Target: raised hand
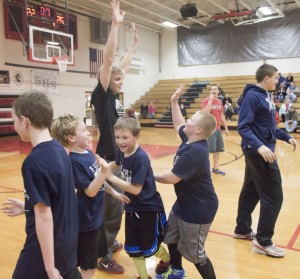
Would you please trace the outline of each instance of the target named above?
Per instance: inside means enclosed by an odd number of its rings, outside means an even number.
[[[125,14],[124,10],[122,13],[120,10],[120,1],[118,0],[112,0],[111,4],[113,12],[112,15],[112,22],[115,24],[121,24],[123,21]]]
[[[174,94],[172,95],[171,100],[173,102],[178,102],[179,99],[181,94],[185,92],[186,90],[185,86],[182,83],[176,90]]]
[[[12,198],[8,198],[8,200],[4,202],[2,202],[3,207],[1,207],[2,212],[6,214],[7,216],[12,217],[24,214],[24,202],[20,200]]]
[[[133,33],[133,43],[136,44],[138,43],[139,39],[137,30],[135,26],[135,23],[132,22],[131,25],[131,29]]]

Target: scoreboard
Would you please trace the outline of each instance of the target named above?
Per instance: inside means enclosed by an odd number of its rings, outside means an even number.
[[[74,39],[74,48],[77,49],[78,47],[77,32],[77,16],[68,12],[68,19],[65,12],[46,5],[42,3],[40,4],[36,4],[28,3],[26,6],[26,0],[6,0],[8,1],[3,1],[4,5],[5,36],[8,39],[22,40],[22,37],[27,41],[28,33],[27,26],[32,25],[44,28],[72,34]]]

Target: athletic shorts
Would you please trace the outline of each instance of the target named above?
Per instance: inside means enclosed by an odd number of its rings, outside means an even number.
[[[220,130],[216,130],[208,139],[208,143],[209,151],[210,153],[223,152],[224,152],[224,144],[222,135],[222,131]]]
[[[207,256],[205,251],[204,246],[208,233],[211,224],[197,224],[184,222],[183,220],[178,217],[171,211],[168,219],[164,241],[167,244],[173,244],[177,243],[177,249],[184,258],[193,263],[197,264],[205,260],[206,260]]]
[[[107,241],[105,232],[103,223],[97,230],[86,232],[79,232],[78,245],[78,265],[82,270],[93,269],[97,268],[98,264],[98,258],[106,256],[108,252],[107,249]]]
[[[130,213],[126,213],[125,218],[125,244],[124,248],[127,253],[130,257],[139,257],[143,256],[146,258],[151,256],[155,254],[158,250],[160,245],[163,240],[163,236],[166,223],[166,216],[164,212],[156,211],[144,211],[142,212]]]

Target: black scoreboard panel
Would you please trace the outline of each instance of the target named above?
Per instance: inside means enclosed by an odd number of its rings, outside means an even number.
[[[30,25],[38,26],[39,27],[58,31],[72,34],[74,41],[74,48],[77,49],[78,48],[77,23],[77,16],[73,14],[68,14],[68,20],[65,12],[64,12],[42,4],[36,4],[28,3],[26,10],[25,0],[10,0],[6,1],[3,1],[4,5],[4,12],[5,34],[6,38],[9,39],[22,40],[20,33],[26,42],[27,38],[26,21]],[[69,29],[68,31],[67,19],[69,23]]]

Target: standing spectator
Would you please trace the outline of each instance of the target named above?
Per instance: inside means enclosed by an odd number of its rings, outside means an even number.
[[[228,99],[228,101],[231,105],[232,104],[232,100],[227,93],[226,95],[225,93],[225,96],[222,101],[223,105],[223,107]]]
[[[208,138],[209,148],[210,153],[213,153],[213,164],[212,173],[218,174],[225,175],[225,172],[219,169],[219,163],[220,153],[224,151],[224,145],[221,128],[221,124],[225,129],[225,133],[228,137],[229,133],[228,128],[226,122],[223,112],[224,110],[223,106],[222,101],[217,98],[219,90],[217,85],[213,84],[210,89],[210,95],[203,100],[201,106],[203,111],[212,114],[216,118],[217,124],[215,132]]]
[[[186,109],[183,103],[181,103],[180,106],[180,110],[182,115],[185,120],[187,115]]]
[[[282,122],[285,122],[285,116],[288,111],[289,111],[291,106],[293,105],[291,104],[290,104],[289,100],[286,100],[284,104],[282,104],[279,110],[279,115],[281,118]]]
[[[243,94],[240,94],[239,98],[237,102],[237,104],[236,113],[239,114],[240,110],[240,106],[243,96]]]
[[[226,100],[226,102],[224,106],[224,110],[225,118],[227,121],[231,121],[232,116],[234,112],[234,110],[232,104],[228,101],[230,100]]]
[[[148,107],[148,111],[149,115],[150,118],[154,118],[155,116],[156,108],[153,103],[152,101]]]
[[[277,69],[273,65],[264,64],[257,69],[256,74],[257,85],[247,85],[244,90],[244,96],[242,101],[238,124],[238,132],[242,138],[241,146],[245,157],[245,172],[244,183],[239,198],[238,206],[237,225],[235,229],[234,236],[239,239],[247,239],[252,240],[252,245],[257,253],[263,253],[270,256],[277,257],[284,257],[285,253],[282,249],[278,248],[272,241],[276,221],[280,211],[283,199],[281,175],[276,158],[275,151],[276,139],[282,140],[291,144],[296,149],[297,142],[282,130],[276,127],[275,114],[275,107],[272,101],[269,91],[274,90],[278,79]],[[257,229],[257,235],[254,234],[251,227],[252,223],[251,215],[259,201],[260,203],[260,212]]]
[[[285,117],[286,121],[285,122],[285,126],[286,132],[293,132],[297,126],[298,122],[298,116],[297,112],[294,107],[295,106],[291,106],[289,111],[287,113]]]
[[[92,103],[96,117],[96,121],[100,132],[100,137],[97,146],[96,153],[108,161],[114,161],[115,157],[115,151],[117,147],[115,143],[113,127],[117,120],[120,116],[117,110],[116,94],[121,93],[123,82],[138,44],[138,35],[134,24],[132,24],[133,37],[133,41],[126,54],[120,63],[119,67],[113,66],[118,40],[118,30],[123,21],[125,13],[120,11],[120,4],[119,0],[111,0],[112,10],[112,21],[110,33],[103,54],[103,64],[98,71],[97,77],[98,83],[92,94]],[[121,250],[123,246],[115,239],[118,233],[121,225],[123,210],[123,204],[107,195],[105,202],[105,227],[108,249],[108,255],[102,258],[97,269],[110,273],[118,274],[124,272],[124,267],[117,263],[113,258],[113,252]],[[115,190],[120,190],[113,185],[111,185]]]
[[[144,104],[146,103],[144,101],[140,107],[140,110],[142,118],[145,119],[147,118],[148,112],[148,105]]]

